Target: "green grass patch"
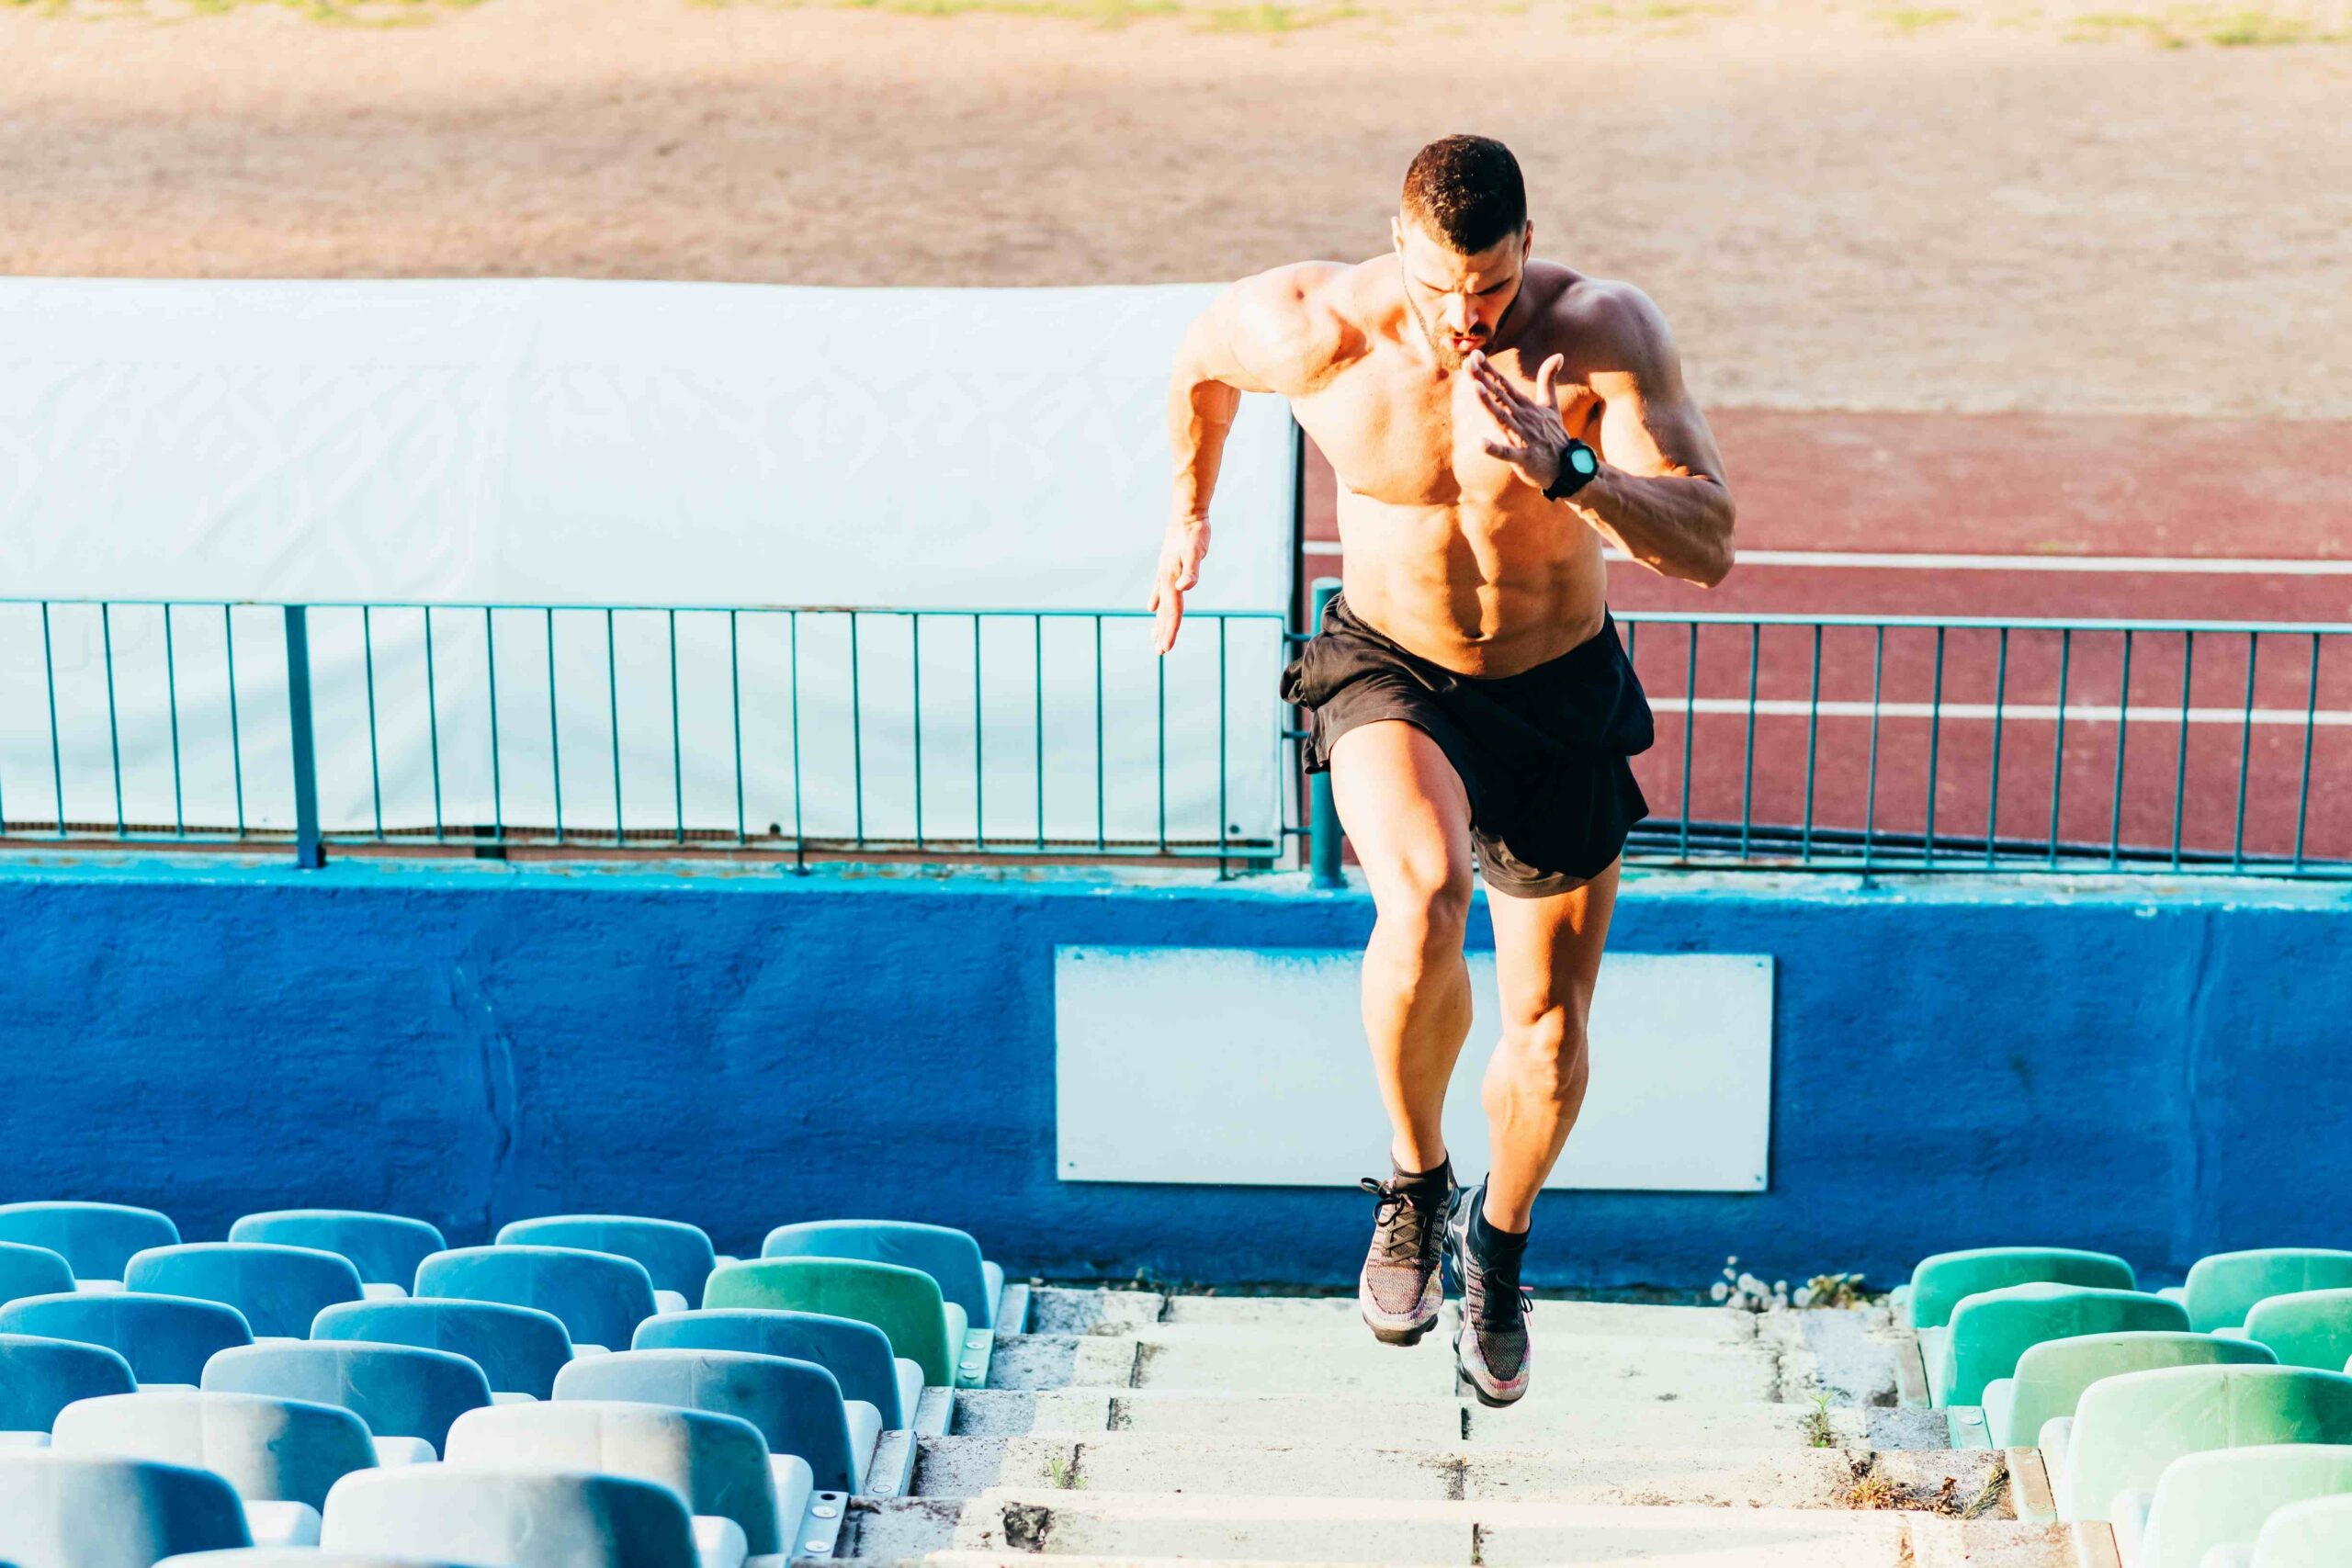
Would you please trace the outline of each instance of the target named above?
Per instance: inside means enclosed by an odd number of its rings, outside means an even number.
[[[1897,31],[1906,35],[1955,21],[1961,17],[1962,12],[1952,8],[1904,6],[1880,12],[1879,18]]]

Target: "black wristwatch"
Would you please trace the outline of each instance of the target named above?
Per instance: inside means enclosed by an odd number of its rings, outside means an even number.
[[[1568,499],[1597,477],[1600,461],[1593,448],[1579,439],[1571,437],[1560,455],[1558,474],[1544,492],[1547,499],[1560,501]]]

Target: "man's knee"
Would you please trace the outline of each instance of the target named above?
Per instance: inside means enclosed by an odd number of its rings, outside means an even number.
[[[1581,1008],[1563,1003],[1506,1019],[1495,1066],[1521,1091],[1560,1101],[1571,1100],[1582,1093],[1588,1069],[1587,1038]]]
[[[1473,874],[1467,859],[1435,851],[1425,855],[1407,855],[1392,875],[1390,896],[1377,901],[1379,918],[1418,932],[1424,945],[1459,947],[1465,929],[1473,893]]]

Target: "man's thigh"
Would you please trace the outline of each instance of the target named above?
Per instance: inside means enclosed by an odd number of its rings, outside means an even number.
[[[1545,897],[1519,897],[1490,892],[1487,901],[1495,937],[1499,998],[1506,1023],[1530,1024],[1555,1008],[1567,1010],[1575,1038],[1582,1038],[1619,884],[1620,863],[1614,862],[1598,875],[1570,891]]]
[[[1402,897],[1426,897],[1447,889],[1466,899],[1471,879],[1469,799],[1463,782],[1442,749],[1424,729],[1403,720],[1376,720],[1348,730],[1331,747],[1329,766],[1336,807],[1377,902]]]

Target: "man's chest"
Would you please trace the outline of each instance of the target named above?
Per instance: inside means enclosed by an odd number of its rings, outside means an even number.
[[[1354,493],[1394,505],[1472,507],[1497,504],[1515,484],[1525,484],[1510,463],[1486,451],[1488,441],[1510,446],[1520,442],[1487,408],[1473,378],[1464,370],[1441,374],[1403,351],[1385,346],[1343,368],[1313,393],[1292,399],[1295,415],[1330,463],[1341,485]],[[1587,386],[1562,381],[1555,394],[1569,433],[1587,434],[1599,402]],[[1534,396],[1533,362],[1522,367],[1520,353],[1510,350],[1489,360],[1528,399]]]

